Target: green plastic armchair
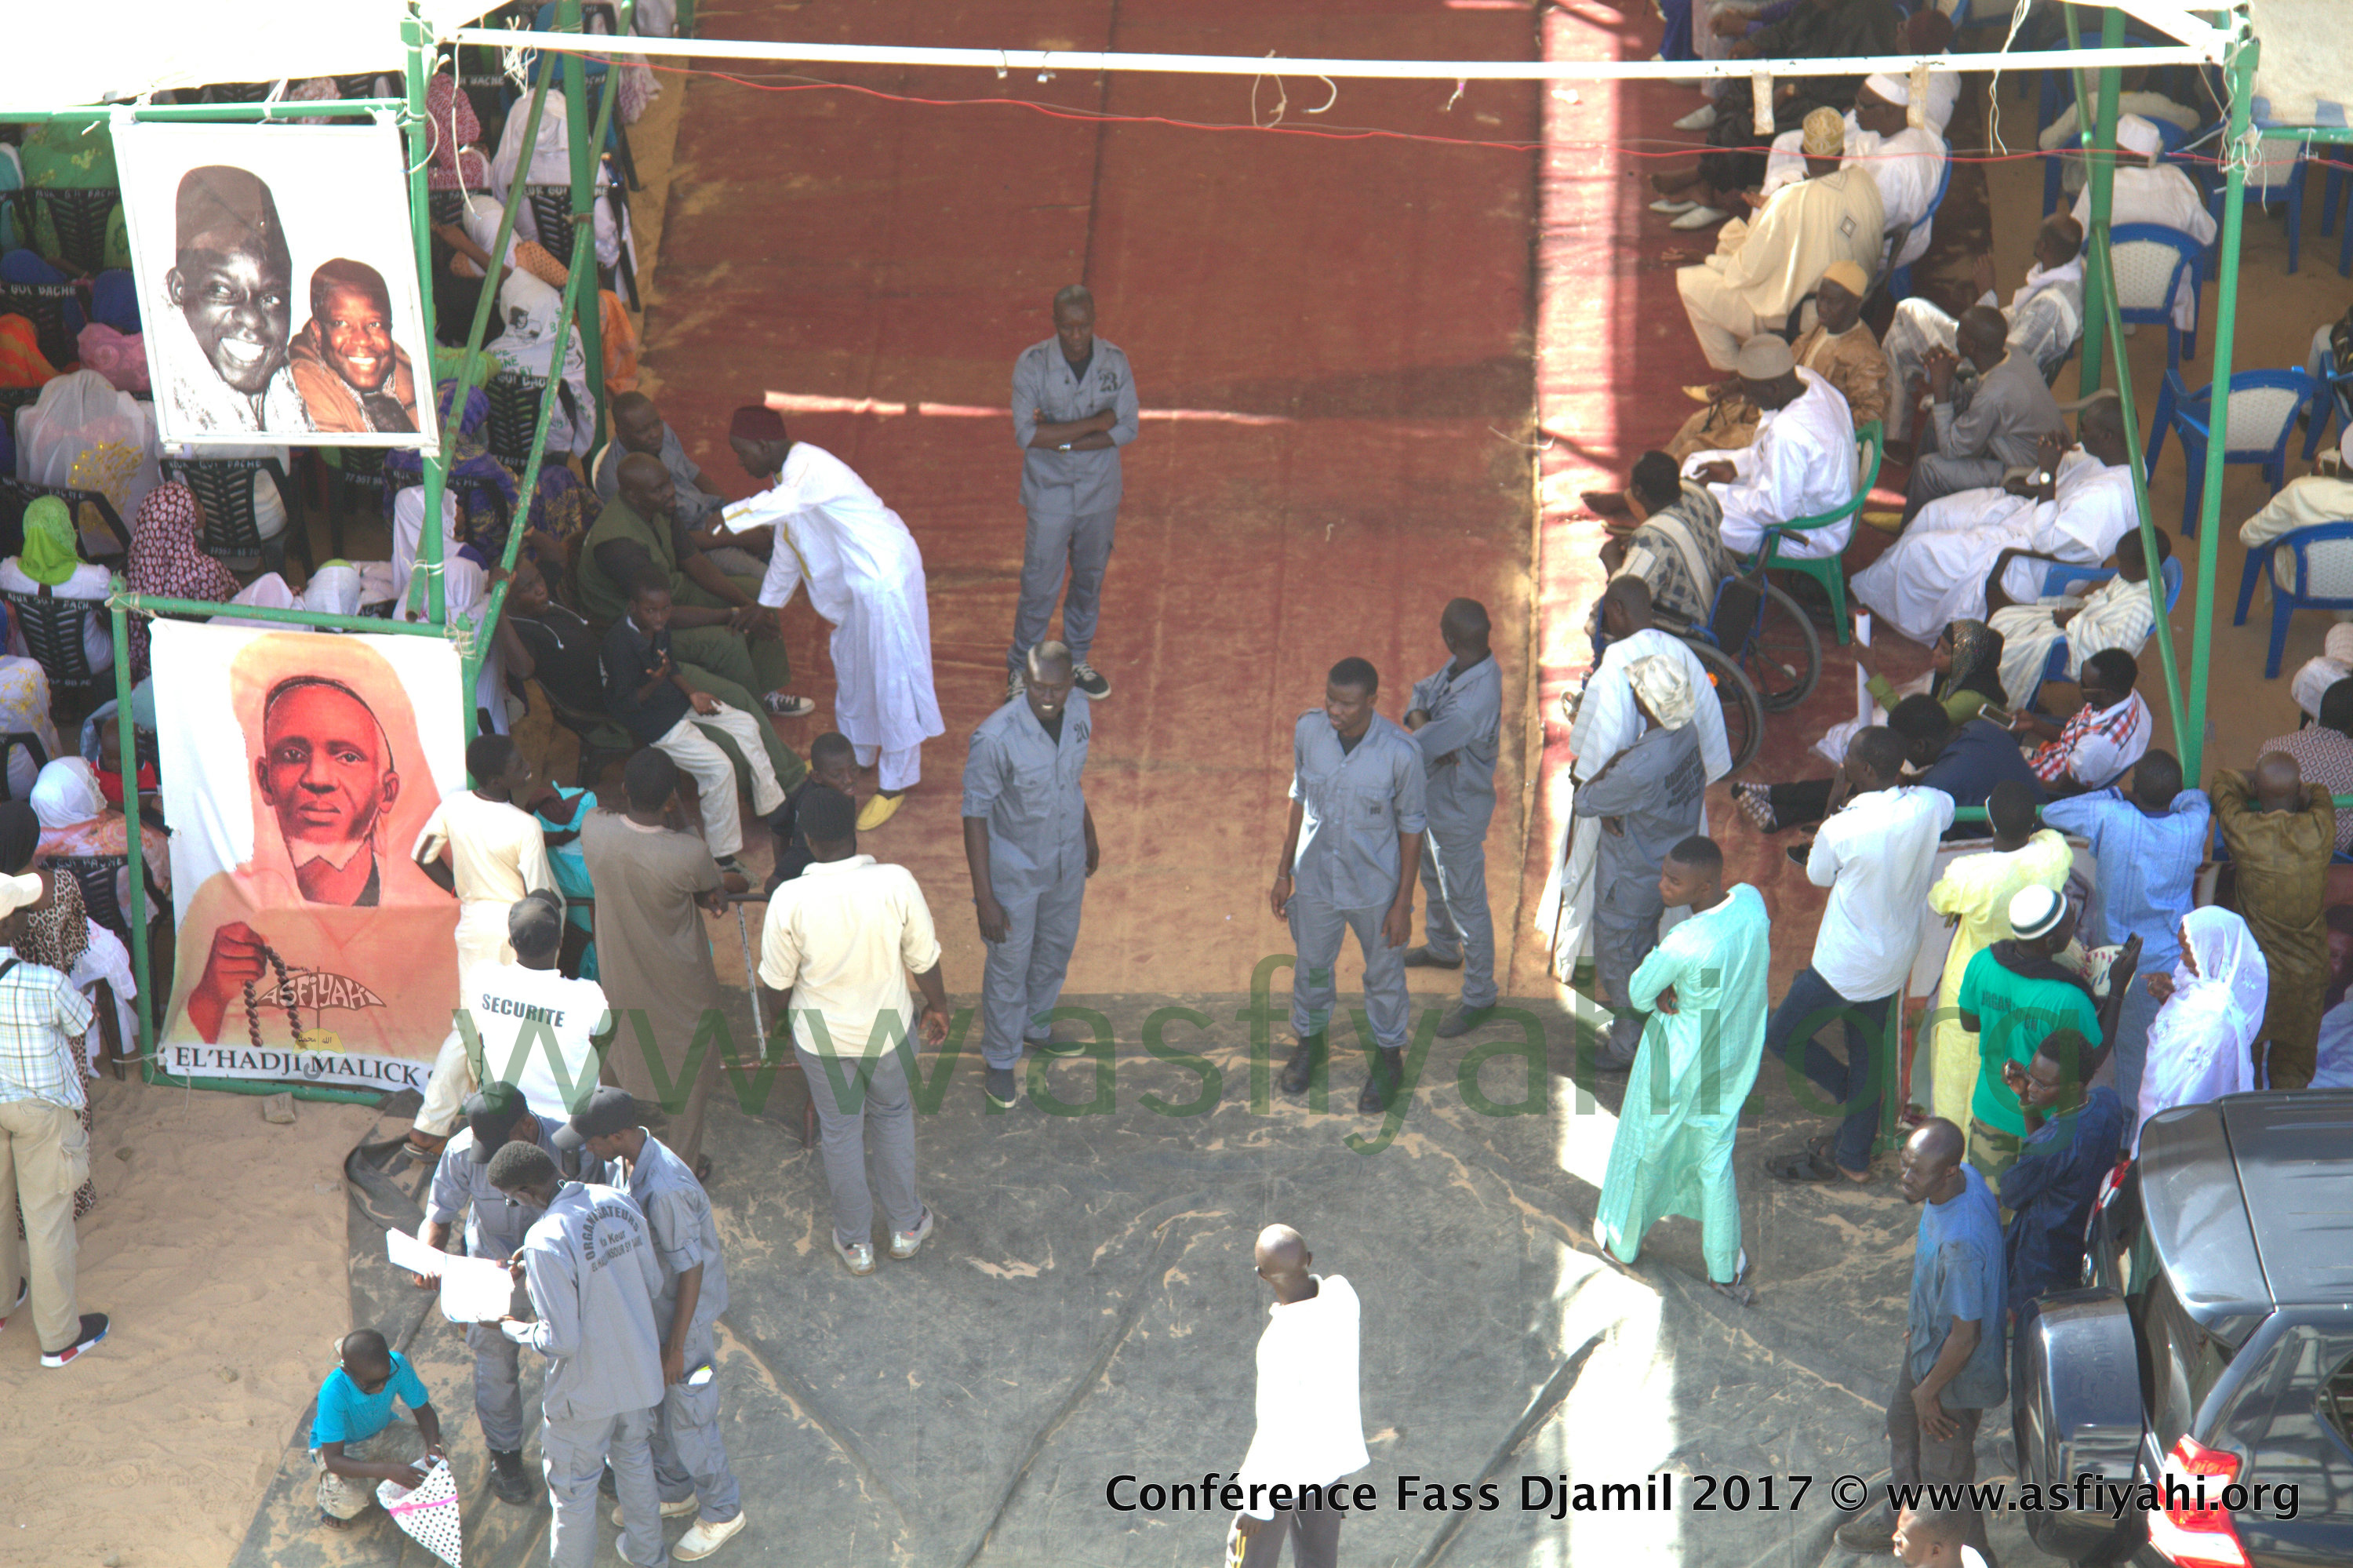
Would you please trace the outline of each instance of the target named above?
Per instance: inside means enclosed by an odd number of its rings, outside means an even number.
[[[1852,634],[1845,589],[1844,570],[1841,554],[1816,558],[1782,556],[1779,549],[1785,536],[1830,527],[1856,516],[1873,487],[1883,450],[1883,426],[1874,419],[1857,430],[1859,483],[1851,501],[1829,513],[1788,521],[1767,529],[1761,561],[1763,568],[1785,570],[1806,576],[1820,583],[1831,607],[1833,640],[1841,646],[1850,642]],[[1760,562],[1754,556],[1743,562],[1743,570],[1755,570]]]

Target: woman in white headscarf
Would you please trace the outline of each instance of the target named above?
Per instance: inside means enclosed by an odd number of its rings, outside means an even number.
[[[42,858],[113,856],[128,853],[128,821],[121,810],[109,805],[91,764],[79,756],[54,759],[40,769],[28,797],[40,828],[38,849]],[[168,843],[164,833],[142,821],[140,834],[149,878],[159,890],[168,894],[170,883]],[[130,906],[127,865],[116,874],[118,906],[128,916]]]
[[[2137,1154],[2139,1128],[2158,1112],[2179,1106],[2201,1104],[2258,1087],[2252,1050],[2264,1016],[2268,992],[2268,965],[2250,929],[2238,915],[2213,906],[2192,910],[2180,924],[2181,958],[2170,975],[2150,975],[2145,983],[2162,1004],[2149,1029],[2133,1144]]]
[[[552,455],[567,451],[585,459],[592,444],[596,411],[587,388],[585,360],[576,326],[567,336],[561,380],[554,375],[554,340],[564,301],[560,292],[525,270],[511,271],[500,287],[499,304],[505,325],[500,337],[487,345],[487,351],[506,370],[553,385],[558,405],[550,421],[547,450]]]
[[[37,401],[16,415],[17,478],[39,483],[95,491],[105,494],[126,526],[159,479],[158,454],[152,406],[120,391],[95,372],[83,370],[62,375],[46,384]],[[92,507],[77,519],[83,552],[92,556],[121,553],[122,543],[105,528]]]

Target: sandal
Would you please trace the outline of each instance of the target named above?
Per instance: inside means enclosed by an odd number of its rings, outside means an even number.
[[[1710,1287],[1745,1308],[1754,1308],[1757,1294],[1748,1281],[1748,1263],[1744,1247],[1739,1255],[1735,1277],[1730,1283],[1709,1280]]]
[[[813,699],[795,694],[780,689],[766,694],[762,699],[763,707],[771,715],[786,718],[805,717],[816,711],[817,704]]]
[[[1778,819],[1772,806],[1769,787],[1753,783],[1736,783],[1731,787],[1735,803],[1759,832],[1771,832],[1778,830]]]

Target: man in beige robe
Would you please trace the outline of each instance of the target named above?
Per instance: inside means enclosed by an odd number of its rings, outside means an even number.
[[[1835,260],[1851,260],[1867,271],[1876,266],[1882,250],[1884,204],[1868,172],[1839,168],[1844,122],[1836,111],[1823,109],[1808,115],[1802,144],[1809,177],[1767,197],[1752,224],[1735,219],[1721,229],[1716,251],[1677,271],[1677,287],[1696,336],[1712,366],[1729,372],[1740,345],[1762,329],[1779,326]]]
[[[1797,365],[1822,376],[1844,396],[1856,428],[1884,418],[1888,405],[1887,362],[1877,339],[1860,317],[1863,298],[1869,291],[1869,275],[1857,263],[1838,260],[1826,269],[1815,296],[1816,324],[1791,343]],[[1720,384],[1709,407],[1694,415],[1662,449],[1679,462],[1699,450],[1739,448],[1753,442],[1763,411],[1740,392],[1738,381]]]

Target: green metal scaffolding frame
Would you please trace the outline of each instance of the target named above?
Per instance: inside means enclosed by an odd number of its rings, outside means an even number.
[[[595,296],[594,217],[597,171],[617,101],[620,62],[607,58],[591,136],[576,133],[589,121],[585,53],[557,50],[552,69],[545,56],[530,93],[516,179],[506,197],[491,256],[502,258],[514,228],[549,89],[560,69],[568,125],[573,234],[561,313],[553,344],[552,366],[504,552],[485,605],[472,622],[451,620],[446,602],[442,530],[424,529],[416,572],[426,587],[423,621],[414,621],[189,601],[133,594],[118,577],[110,598],[118,712],[131,711],[130,616],[142,614],[206,619],[221,615],[314,629],[439,638],[458,645],[466,739],[473,739],[476,686],[527,526],[529,500],[538,481],[572,328],[577,316],[599,440],[606,421],[600,326]],[[409,212],[427,347],[435,338],[426,89],[435,63],[435,40],[413,0],[401,24],[405,55],[404,98],[225,104],[108,106],[0,113],[8,122],[107,121],[122,112],[138,121],[235,122],[391,113],[398,116],[406,136]],[[377,1092],[264,1080],[179,1077],[158,1065],[158,1022],[151,977],[143,848],[139,832],[131,832],[126,844],[133,969],[142,981],[137,1007],[142,1076],[147,1082],[258,1096],[290,1090],[301,1098],[375,1105]],[[440,443],[421,451],[426,517],[439,514],[459,418],[484,369],[482,347],[496,292],[495,274],[480,293]],[[135,726],[120,724],[121,777],[135,780],[139,760]],[[581,0],[562,0],[555,32],[584,34]],[[619,27],[626,34],[633,16],[634,0],[620,0]],[[583,291],[589,291],[589,309],[581,315]]]

